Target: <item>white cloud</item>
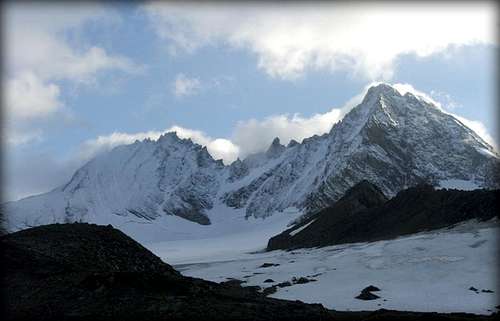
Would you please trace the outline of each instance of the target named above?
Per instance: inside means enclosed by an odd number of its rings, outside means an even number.
[[[320,113],[307,117],[298,114],[288,115],[277,115],[268,117],[262,120],[251,119],[246,121],[241,121],[237,123],[234,131],[232,140],[240,147],[240,157],[244,157],[253,153],[265,151],[269,146],[275,137],[279,137],[282,144],[287,144],[293,139],[299,142],[306,138],[316,135],[321,135],[330,131],[333,125],[340,120],[353,108],[361,102],[370,87],[377,84],[377,82],[373,82],[366,85],[359,94],[354,96],[341,106],[333,108],[325,113]]]
[[[185,139],[190,138],[194,142],[207,147],[207,149],[214,159],[222,159],[224,163],[229,164],[235,160],[238,156],[240,152],[240,148],[230,140],[222,138],[217,138],[215,139],[207,135],[201,131],[189,129],[183,127],[177,126],[173,126],[165,131],[167,132],[176,132],[179,137]]]
[[[178,73],[172,85],[172,91],[175,96],[179,98],[187,96],[193,95],[200,91],[201,87],[201,81],[197,78],[191,78],[181,73]]]
[[[130,144],[138,140],[143,140],[147,138],[156,140],[166,131],[149,131],[129,134],[131,133],[114,132],[108,135],[101,135],[96,138],[85,141],[80,148],[77,158],[83,160],[87,160],[95,156],[100,153],[111,150],[113,148],[120,145]]]
[[[45,116],[58,110],[62,105],[60,98],[60,90],[58,86],[52,83],[45,83],[34,74],[29,72],[25,72],[14,78],[8,79],[5,84],[6,104],[6,112],[15,119],[28,119],[37,118],[41,116]]]
[[[10,129],[9,135],[7,137],[7,144],[16,146],[25,144],[36,141],[41,141],[42,139],[42,133],[41,131],[37,129],[33,130],[28,130],[16,128],[12,128],[14,129]]]
[[[179,137],[185,139],[189,138],[194,142],[207,147],[213,158],[223,160],[225,164],[229,164],[238,158],[244,157],[250,154],[266,150],[275,137],[280,137],[281,142],[286,144],[292,139],[299,141],[310,136],[323,134],[329,131],[334,123],[338,121],[351,109],[361,102],[368,89],[373,84],[369,84],[357,95],[348,100],[342,107],[334,108],[323,114],[315,114],[309,117],[305,117],[298,114],[290,115],[277,115],[268,117],[263,120],[252,119],[238,122],[230,139],[224,138],[214,138],[201,131],[187,128],[176,125],[161,131],[154,131],[131,133],[116,132],[86,141],[81,146],[78,158],[87,160],[101,152],[109,150],[119,145],[130,144],[137,140],[148,138],[155,140],[167,132],[176,132]]]
[[[137,65],[127,58],[119,55],[111,55],[102,48],[88,45],[84,39],[72,40],[67,36],[69,32],[77,32],[90,22],[115,21],[117,17],[102,5],[89,4],[72,6],[67,8],[58,4],[12,3],[5,4],[4,12],[5,70],[2,80],[4,87],[7,125],[5,132],[8,142],[15,144],[19,142],[27,143],[30,137],[34,139],[39,138],[42,130],[34,127],[33,121],[51,116],[61,111],[63,106],[60,81],[65,80],[74,83],[95,83],[99,74],[106,71],[118,71],[130,73],[142,72],[143,67]],[[18,140],[20,131],[24,138]]]
[[[234,84],[235,79],[231,76],[223,75],[209,78],[201,79],[198,77],[189,77],[182,73],[178,73],[175,78],[171,83],[171,91],[175,97],[180,98],[188,96],[197,95],[201,93],[209,90],[213,90],[221,92],[226,91],[231,88]]]
[[[402,95],[404,95],[409,92],[415,96],[420,98],[425,101],[434,105],[443,111],[444,111],[443,108],[442,104],[434,99],[429,95],[416,89],[411,85],[406,83],[397,83],[392,86]]]
[[[312,136],[316,134],[320,135],[329,131],[334,123],[341,119],[342,113],[341,109],[333,109],[325,114],[316,114],[310,117],[303,117],[297,114],[291,116],[285,115],[279,115],[268,117],[261,121],[253,119],[246,121],[237,122],[233,137],[234,142],[241,147],[243,157],[249,154],[259,152],[266,149],[275,137],[279,137],[282,144],[286,144],[292,139],[300,141],[304,138]]]
[[[216,159],[222,159],[225,164],[230,164],[238,158],[240,154],[240,147],[235,144],[230,140],[222,138],[218,138],[211,141],[207,146],[209,153]]]
[[[39,118],[48,116],[56,112],[62,108],[63,104],[60,99],[60,87],[53,83],[45,83],[37,76],[30,72],[24,72],[4,81],[4,91],[5,95],[3,103],[5,110],[3,125],[6,141],[10,146],[15,146],[42,140],[42,130],[32,125],[33,121]]]
[[[286,79],[294,79],[301,76],[307,69],[345,69],[372,80],[390,79],[393,73],[395,59],[404,54],[415,54],[422,58],[445,50],[450,46],[478,44],[496,44],[495,2],[477,2],[471,3],[425,3],[421,4],[367,3],[353,3],[265,4],[192,3],[168,3],[154,2],[143,6],[159,38],[166,41],[171,52],[193,52],[202,46],[223,44],[233,48],[249,50],[258,57],[258,67],[271,76]]]
[[[111,55],[102,48],[95,46],[90,46],[82,38],[72,42],[66,34],[71,31],[77,31],[89,23],[97,21],[102,22],[118,19],[113,12],[101,5],[87,4],[73,6],[69,9],[56,4],[49,4],[39,5],[34,3],[26,4],[16,4],[12,3],[5,6],[5,33],[7,72],[10,75],[28,71],[35,74],[44,80],[58,80],[63,79],[81,82],[87,82],[93,79],[97,72],[108,70],[118,70],[126,72],[141,72],[144,67],[135,64],[128,58],[118,55]]]
[[[441,91],[431,90],[430,95],[435,100],[440,101],[443,108],[450,111],[462,107],[462,105],[453,99],[453,97],[449,94]]]
[[[169,132],[176,132],[179,137],[185,139],[189,138],[194,142],[201,145],[206,146],[210,154],[216,159],[222,159],[227,165],[235,160],[239,154],[239,147],[234,144],[228,139],[220,138],[215,139],[207,135],[201,131],[189,129],[178,126],[173,126],[162,131],[152,131],[132,133],[115,132],[109,135],[98,136],[97,138],[85,141],[80,148],[77,158],[83,160],[87,160],[102,152],[110,150],[118,145],[130,144],[138,140],[143,140],[147,138],[157,140],[163,134]]]
[[[476,120],[472,120],[453,114],[449,113],[452,115],[465,125],[471,129],[487,143],[496,149],[498,148],[494,138],[490,134],[487,129],[485,125],[481,122]]]

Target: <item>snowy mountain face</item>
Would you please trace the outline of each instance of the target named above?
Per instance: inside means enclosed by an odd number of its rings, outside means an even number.
[[[156,141],[148,140],[118,147],[93,159],[77,171],[68,183],[48,193],[4,204],[7,230],[12,231],[46,223],[84,221],[101,223],[128,222],[151,224],[166,216],[174,216],[204,225],[209,225],[214,212],[222,208],[229,208],[236,213],[244,212],[246,217],[264,218],[293,207],[303,213],[313,213],[331,204],[342,196],[347,189],[364,179],[376,184],[389,198],[404,188],[425,182],[438,186],[443,182],[460,181],[475,187],[493,187],[496,183],[494,172],[498,165],[499,159],[493,148],[457,119],[424,100],[409,93],[402,95],[390,85],[381,84],[370,89],[362,102],[350,112],[326,134],[305,139],[300,143],[292,140],[286,147],[276,138],[266,152],[252,155],[243,160],[238,160],[227,166],[211,157],[206,148],[185,139],[178,138],[175,133],[165,134]]]
[[[62,222],[85,221],[95,221],[96,216],[111,215],[126,217],[131,216],[140,218],[146,221],[151,221],[165,214],[175,215],[202,224],[210,224],[209,218],[203,214],[204,210],[212,208],[219,185],[218,174],[224,167],[221,161],[213,160],[206,148],[178,138],[174,132],[163,135],[158,141],[147,140],[124,146],[119,146],[109,153],[100,156],[92,160],[77,171],[68,183],[46,194],[27,198],[20,201],[6,204],[9,222],[15,216],[17,222],[24,223],[19,219],[26,219],[26,225],[37,225],[49,221]]]
[[[291,144],[281,152],[278,162],[270,161],[259,168],[267,168],[237,189],[225,193],[224,200],[229,206],[246,207],[247,216],[264,217],[288,207],[302,208],[309,212],[314,212],[327,206],[342,196],[346,190],[365,178],[381,188],[385,195],[392,196],[404,188],[425,182],[436,185],[451,179],[468,182],[477,187],[492,187],[496,183],[492,172],[498,164],[498,157],[490,146],[471,130],[452,116],[443,112],[435,106],[408,93],[403,96],[390,86],[383,84],[370,89],[361,104],[348,113],[342,121],[334,125],[330,133],[305,139],[301,144]]]

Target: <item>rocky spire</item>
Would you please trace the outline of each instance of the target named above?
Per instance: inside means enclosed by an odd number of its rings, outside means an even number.
[[[275,158],[279,157],[286,148],[285,146],[280,143],[280,140],[277,136],[272,142],[270,146],[266,152],[266,156],[269,158]]]

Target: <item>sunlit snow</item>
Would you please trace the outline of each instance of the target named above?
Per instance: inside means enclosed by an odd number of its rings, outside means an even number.
[[[470,222],[451,229],[422,233],[392,240],[331,246],[325,248],[249,253],[240,247],[235,237],[227,239],[226,246],[233,249],[232,255],[221,256],[217,247],[205,246],[197,249],[192,243],[177,242],[169,247],[165,242],[161,246],[151,247],[156,254],[171,263],[185,275],[221,282],[231,278],[247,281],[243,286],[256,285],[266,287],[298,277],[314,278],[318,281],[281,288],[271,297],[322,304],[326,307],[339,310],[373,310],[381,308],[420,311],[455,312],[459,311],[486,314],[494,312],[498,297],[496,293],[487,293],[480,290],[496,290],[497,247],[498,223],[480,223]],[[367,285],[374,285],[380,288],[380,300],[362,301],[354,298]],[[183,264],[192,250],[198,258],[198,263]],[[280,265],[266,268],[259,268],[265,262]],[[479,293],[469,290],[471,286],[479,289]],[[272,279],[276,283],[263,283],[267,279]],[[222,238],[215,244],[223,244]],[[175,248],[183,250],[179,251],[170,251]]]

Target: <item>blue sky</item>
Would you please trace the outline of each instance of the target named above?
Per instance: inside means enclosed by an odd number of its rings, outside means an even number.
[[[167,3],[90,5],[38,4],[6,4],[5,50],[6,70],[4,76],[5,100],[4,143],[6,161],[4,166],[6,199],[14,199],[49,190],[65,182],[76,168],[93,156],[117,145],[148,137],[155,137],[168,130],[176,130],[182,135],[207,146],[214,157],[224,159],[226,163],[267,147],[274,136],[280,136],[283,142],[325,132],[354,104],[369,84],[378,81],[411,85],[440,103],[444,109],[461,117],[488,139],[496,133],[495,71],[497,54],[495,8],[489,1],[475,4],[446,4],[397,7],[393,5],[371,5],[290,4],[285,6],[248,4],[233,6],[217,3],[196,6]]]

